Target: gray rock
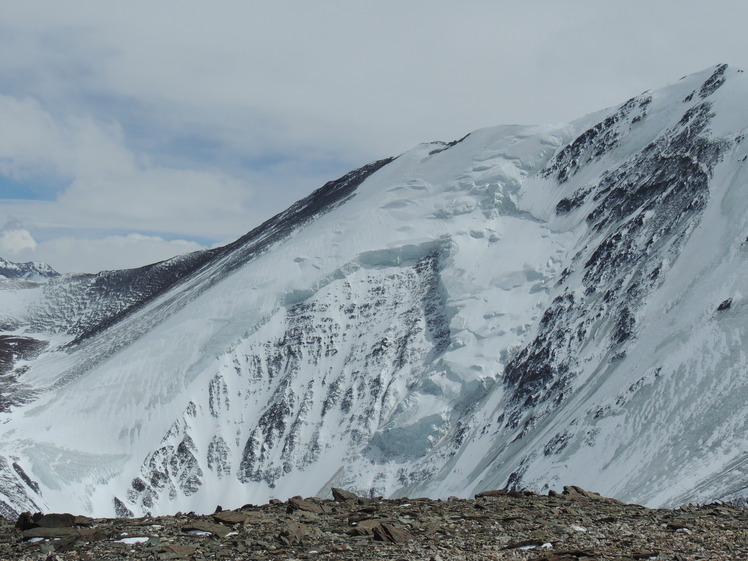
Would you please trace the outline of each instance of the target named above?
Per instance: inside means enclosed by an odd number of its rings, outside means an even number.
[[[331,490],[334,500],[338,502],[344,502],[348,500],[355,500],[359,497],[355,494],[346,490],[338,488],[332,488]]]

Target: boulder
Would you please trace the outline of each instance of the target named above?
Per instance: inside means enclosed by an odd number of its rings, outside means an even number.
[[[408,532],[401,529],[391,524],[385,523],[381,523],[373,528],[373,535],[375,540],[393,543],[402,543],[411,540],[414,536]]]
[[[332,488],[331,490],[334,500],[338,502],[344,502],[347,500],[355,500],[359,497],[357,495],[349,491],[343,489],[337,488]]]
[[[288,500],[288,509],[287,509],[289,513],[298,510],[315,513],[316,514],[321,514],[325,512],[323,508],[319,505],[309,501],[303,499],[297,496],[292,498]]]

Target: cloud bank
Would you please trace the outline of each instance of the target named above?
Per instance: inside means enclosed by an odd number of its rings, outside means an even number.
[[[262,4],[231,0],[212,4],[191,0],[152,2],[137,0],[120,5],[81,0],[73,4],[30,0],[4,5],[0,19],[0,193],[0,256],[43,260],[62,271],[89,271],[118,266],[115,256],[122,252],[121,266],[130,266],[142,247],[142,263],[178,252],[230,241],[330,179],[373,160],[395,155],[425,140],[451,140],[479,127],[501,124],[568,121],[722,61],[748,67],[748,37],[743,30],[748,9],[728,0],[604,3],[594,0],[503,2],[480,0],[461,4],[430,0],[364,2],[343,0]]]

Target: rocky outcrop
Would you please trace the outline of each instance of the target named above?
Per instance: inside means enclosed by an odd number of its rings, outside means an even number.
[[[310,559],[400,559],[465,560],[504,559],[546,561],[661,559],[684,561],[707,559],[714,561],[741,559],[748,557],[748,510],[720,504],[654,510],[635,505],[627,505],[571,485],[562,492],[542,496],[530,491],[495,490],[481,493],[471,500],[452,498],[446,501],[404,498],[393,500],[364,498],[336,488],[336,500],[295,497],[286,502],[275,500],[263,506],[246,505],[233,511],[217,508],[215,514],[198,516],[193,513],[137,519],[93,519],[65,514],[32,515],[23,513],[13,528],[13,521],[0,522],[0,558],[13,561],[46,555],[48,559],[95,559],[101,561],[120,559]]]

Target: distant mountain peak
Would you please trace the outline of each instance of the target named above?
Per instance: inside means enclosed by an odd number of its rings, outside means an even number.
[[[37,281],[41,281],[60,276],[60,274],[45,263],[33,262],[17,263],[6,260],[0,257],[0,279],[20,279]]]

